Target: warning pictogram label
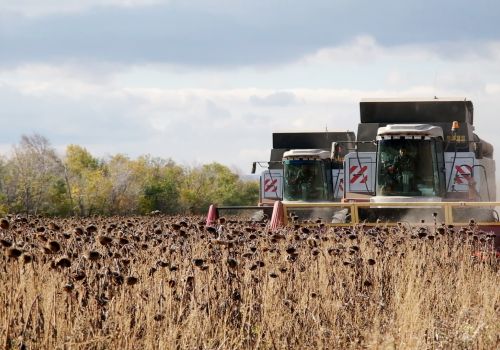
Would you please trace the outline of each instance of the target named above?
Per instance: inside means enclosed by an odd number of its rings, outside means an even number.
[[[472,177],[472,168],[468,165],[456,165],[455,168],[456,172],[454,180],[455,184],[468,184],[470,181]]]
[[[265,192],[277,192],[278,188],[277,184],[278,180],[276,179],[266,178],[264,181],[264,188]]]
[[[272,173],[268,171],[265,171],[261,179],[261,195],[263,199],[269,199],[276,200],[282,198],[282,191],[283,181],[282,172],[277,171]]]
[[[350,180],[350,184],[354,184],[358,182],[362,184],[363,184],[367,183],[368,179],[368,175],[366,174],[368,167],[369,166],[360,166],[362,167],[355,166],[351,166],[350,169],[350,173],[351,175]]]
[[[347,197],[349,197],[351,193],[373,193],[374,191],[376,162],[376,156],[375,152],[354,152],[349,154],[345,158],[346,163],[348,165],[345,170],[345,174],[344,189]]]

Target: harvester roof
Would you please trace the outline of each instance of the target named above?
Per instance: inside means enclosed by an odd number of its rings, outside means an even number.
[[[283,158],[288,159],[328,159],[330,156],[330,152],[324,150],[318,149],[299,149],[295,150],[291,150],[284,153]]]
[[[439,137],[443,138],[443,131],[441,127],[425,124],[390,124],[386,126],[379,128],[377,134],[378,137],[405,136],[427,137],[431,137],[435,138]]]

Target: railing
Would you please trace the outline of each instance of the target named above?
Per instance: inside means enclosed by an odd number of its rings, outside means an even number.
[[[289,213],[294,210],[298,211],[306,209],[317,210],[332,208],[332,214],[338,213],[343,209],[347,209],[349,222],[324,222],[327,224],[338,226],[351,226],[357,224],[362,224],[372,226],[383,224],[391,225],[395,225],[399,222],[421,223],[424,218],[427,224],[432,223],[460,225],[469,225],[472,218],[477,225],[486,226],[500,226],[498,215],[496,208],[500,208],[500,202],[386,202],[382,203],[368,202],[352,202],[348,203],[330,202],[309,203],[295,202],[283,202],[285,225],[288,221]],[[387,213],[396,212],[405,213],[402,219],[396,220],[374,219],[376,216],[369,218],[364,217],[368,213],[376,214],[377,211]],[[422,214],[421,220],[418,216]],[[410,216],[414,221],[409,220]]]
[[[272,214],[273,208],[272,206],[221,206],[215,208],[217,214],[216,215],[217,219],[221,214],[221,212],[225,212],[227,214],[232,215],[230,214],[242,215],[242,213],[247,212],[252,212],[261,211],[265,214],[270,218]]]

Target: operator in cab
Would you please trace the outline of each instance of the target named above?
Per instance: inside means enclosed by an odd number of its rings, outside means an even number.
[[[395,156],[392,167],[392,171],[396,174],[397,184],[398,190],[404,193],[409,193],[414,191],[415,159],[409,155],[407,150],[405,147],[401,147],[398,154]]]
[[[386,172],[385,184],[383,188],[383,193],[390,194],[394,192],[403,193],[410,193],[415,191],[414,180],[414,176],[416,168],[416,161],[408,152],[407,148],[404,146],[400,146],[398,154],[394,157],[393,161],[388,164],[387,163]]]
[[[287,186],[288,196],[294,200],[315,200],[320,194],[317,189],[319,180],[322,180],[316,175],[315,163],[308,164],[304,162],[299,166],[294,167],[292,166],[288,166]]]
[[[408,153],[406,148],[402,146],[399,150],[399,154],[395,156],[394,160],[393,165],[395,168],[396,172],[400,173],[407,172],[414,172],[415,170],[415,160]]]

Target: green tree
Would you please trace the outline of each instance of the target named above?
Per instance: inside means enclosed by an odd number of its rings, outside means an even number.
[[[258,197],[258,185],[247,184],[241,181],[238,175],[234,173],[227,167],[218,163],[210,163],[197,168],[193,168],[189,170],[181,189],[181,201],[185,209],[192,213],[205,213],[210,204],[226,205],[241,204],[256,204]]]
[[[34,134],[30,136],[23,135],[18,145],[14,146],[13,155],[11,162],[12,179],[15,183],[16,189],[17,206],[21,208],[28,214],[35,214],[47,212],[50,201],[48,197],[49,188],[57,181],[62,178],[63,170],[61,161],[47,139],[39,134]]]
[[[97,214],[106,215],[113,214],[109,204],[109,200],[112,189],[112,184],[110,179],[107,174],[107,170],[105,165],[101,165],[98,169],[86,172],[85,175],[85,182],[86,186],[84,187],[86,204],[86,210],[84,215],[90,215]]]
[[[141,214],[148,213],[152,211],[158,210],[164,213],[171,214],[179,213],[181,210],[179,202],[180,194],[180,186],[183,180],[184,174],[184,170],[170,159],[152,158],[149,156],[142,156],[137,161],[137,172],[142,174],[141,179],[143,179],[139,206]]]
[[[134,161],[132,161],[126,156],[122,154],[118,154],[111,157],[107,164],[107,173],[111,186],[111,191],[109,192],[108,205],[112,214],[129,214],[137,212],[139,204],[139,198],[141,191],[141,174],[138,170]]]
[[[180,166],[170,159],[154,158],[148,155],[140,157],[134,160],[122,154],[116,154],[104,160],[99,160],[83,147],[76,145],[67,146],[64,158],[60,159],[45,137],[35,134],[30,136],[23,135],[18,145],[14,146],[12,156],[6,159],[0,158],[0,213],[13,212],[25,212],[29,214],[61,215],[122,214],[147,213],[156,210],[169,214],[175,214],[184,212],[197,213],[204,213],[210,204],[215,203],[221,205],[254,205],[258,199],[258,183],[242,181],[239,176],[222,164],[214,163],[188,168]]]
[[[226,200],[225,204],[230,205],[240,205],[249,206],[256,205],[259,200],[259,181],[246,181],[238,180],[237,184],[236,189],[231,197]]]
[[[4,215],[8,213],[9,209],[9,202],[10,204],[9,197],[9,177],[8,162],[6,162],[4,158],[0,156],[0,215]]]
[[[84,216],[94,213],[105,213],[109,212],[107,205],[107,196],[110,190],[110,184],[106,177],[106,170],[104,166],[83,147],[76,145],[69,145],[66,149],[66,155],[63,163],[65,170],[65,178],[69,192],[69,198],[70,204],[74,213]]]
[[[68,216],[73,214],[72,206],[68,195],[68,191],[65,180],[63,178],[59,178],[51,184],[51,185],[48,189],[47,198],[47,202],[45,206],[45,213],[52,216]]]

